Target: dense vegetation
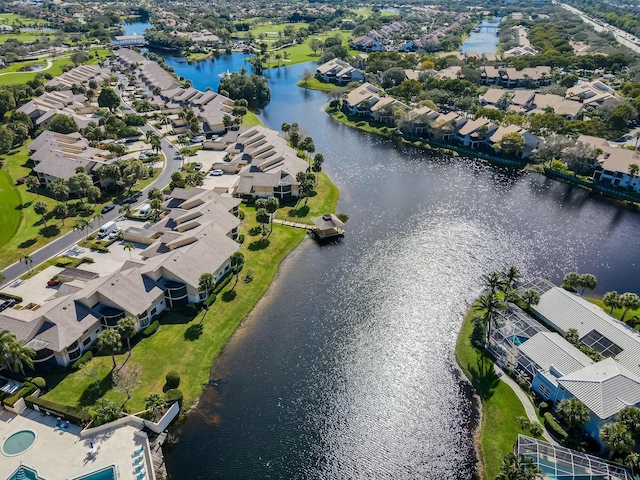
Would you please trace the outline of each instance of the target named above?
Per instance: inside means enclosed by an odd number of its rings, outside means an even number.
[[[247,75],[244,69],[239,74],[234,72],[222,78],[221,82],[218,88],[218,92],[234,100],[243,99],[247,100],[249,108],[254,109],[264,108],[270,101],[271,97],[270,90],[267,84],[267,78],[253,74]]]

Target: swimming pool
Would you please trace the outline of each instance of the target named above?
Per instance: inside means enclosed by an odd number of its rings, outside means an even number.
[[[82,476],[76,477],[72,480],[114,480],[117,478],[115,465],[109,466]]]
[[[2,452],[5,456],[16,456],[28,450],[35,442],[37,437],[35,432],[31,430],[22,430],[12,434],[3,441]]]
[[[18,468],[7,480],[40,480],[40,479],[35,471],[23,465]]]

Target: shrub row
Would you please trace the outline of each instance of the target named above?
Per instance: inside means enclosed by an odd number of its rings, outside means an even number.
[[[64,417],[64,419],[79,425],[89,420],[90,416],[87,411],[77,408],[60,404],[40,397],[26,396],[25,402],[29,408],[33,409],[34,405],[38,406],[40,410],[45,410],[55,415]]]
[[[83,355],[72,364],[72,369],[74,370],[78,370],[81,368],[87,363],[92,360],[93,356],[93,355],[92,351],[86,351]]]
[[[229,270],[225,275],[218,283],[215,287],[213,291],[213,293],[217,295],[218,294],[228,285],[231,280],[233,276],[233,271]]]
[[[549,430],[552,435],[561,440],[565,440],[568,436],[568,434],[560,425],[555,419],[549,411],[544,414],[544,421],[545,427]]]
[[[15,295],[7,294],[8,293],[4,293],[0,294],[0,300],[8,300],[12,299],[17,301],[17,303],[21,303],[23,300],[23,298],[19,296]]]
[[[25,382],[18,390],[11,395],[5,398],[2,403],[12,408],[16,402],[21,398],[31,395],[35,392],[37,388],[34,384],[29,382]]]
[[[155,320],[146,328],[144,329],[142,333],[144,337],[149,337],[155,333],[156,333],[159,328],[160,324],[157,320]]]

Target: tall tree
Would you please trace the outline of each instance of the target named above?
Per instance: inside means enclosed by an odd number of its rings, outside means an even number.
[[[503,282],[500,273],[496,271],[489,274],[482,275],[483,283],[485,288],[489,290],[491,293],[495,293],[497,291],[503,286]]]
[[[540,301],[540,295],[536,290],[530,289],[529,289],[522,294],[522,300],[527,306],[527,308],[531,308],[533,306],[537,305]]]
[[[575,272],[570,272],[564,276],[562,287],[567,290],[572,292],[576,292],[580,281],[580,277],[579,273]]]
[[[233,269],[236,278],[232,290],[234,290],[238,282],[240,272],[245,262],[245,256],[240,252],[235,252],[231,257],[231,265]]]
[[[129,252],[130,260],[131,258],[131,250],[132,252],[135,248],[135,246],[133,243],[129,242],[125,242],[123,248]]]
[[[29,254],[25,254],[20,258],[20,262],[24,262],[28,269],[28,272],[30,276],[31,274],[31,266],[33,262],[33,258]]]
[[[505,291],[510,289],[514,287],[517,280],[523,278],[520,272],[515,266],[511,265],[511,266],[502,272],[502,279],[503,287]]]
[[[610,451],[610,458],[617,454],[621,454],[629,451],[634,447],[634,442],[631,434],[623,424],[618,422],[615,422],[604,425],[599,434],[602,441],[603,441]]]
[[[478,301],[474,307],[474,310],[478,311],[482,314],[486,327],[486,336],[485,343],[488,341],[491,335],[493,323],[502,311],[506,310],[506,305],[500,299],[496,293],[491,291],[487,291],[479,297]]]
[[[33,207],[34,211],[36,214],[41,216],[42,218],[42,222],[45,226],[46,228],[46,214],[48,210],[48,206],[46,202],[45,202],[41,200],[35,203]]]
[[[115,358],[115,354],[119,351],[122,346],[121,343],[121,336],[116,330],[112,329],[108,329],[101,332],[98,337],[96,343],[97,349],[103,353],[111,355],[113,364],[113,370],[117,366]]]
[[[565,399],[558,403],[556,410],[557,415],[564,425],[570,430],[574,432],[580,432],[584,427],[585,423],[589,421],[590,417],[590,411],[586,405],[576,398],[569,399]]]
[[[605,293],[603,297],[603,301],[604,305],[610,308],[610,314],[614,313],[613,312],[614,308],[619,308],[622,306],[620,302],[620,296],[617,291],[610,291]]]
[[[207,311],[209,307],[209,302],[206,301],[209,297],[215,286],[215,277],[210,273],[203,273],[199,278],[199,291],[204,292],[205,294],[205,307]]]
[[[98,104],[100,107],[107,108],[113,113],[117,108],[120,104],[120,99],[113,89],[108,87],[104,87],[101,91],[98,97]]]
[[[585,289],[594,290],[597,285],[597,280],[594,274],[581,274],[579,280],[578,285],[582,287],[581,294],[584,294]]]
[[[527,458],[520,454],[508,453],[503,459],[500,468],[500,472],[496,480],[540,480],[544,478],[540,470],[534,463],[532,459]]]
[[[25,373],[24,366],[33,369],[33,359],[36,355],[35,350],[30,347],[25,346],[24,341],[14,341],[9,344],[5,353],[8,357],[13,369],[14,373],[20,372],[24,377]]]
[[[638,439],[640,436],[640,409],[634,406],[626,407],[619,412],[617,416],[617,421],[625,426],[635,439]]]
[[[127,347],[129,354],[129,358],[131,355],[131,338],[136,334],[137,330],[136,320],[131,317],[124,317],[117,322],[116,330],[120,336],[120,337],[125,339],[127,343]]]
[[[640,308],[640,298],[637,294],[630,292],[626,292],[620,296],[620,303],[623,309],[624,307],[623,313],[621,317],[621,321],[624,321],[624,319],[629,310],[636,310]]]

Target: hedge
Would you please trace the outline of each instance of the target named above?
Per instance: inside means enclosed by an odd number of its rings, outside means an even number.
[[[79,425],[90,420],[91,417],[87,411],[74,407],[63,405],[40,397],[26,396],[25,402],[29,408],[34,408],[35,404],[42,410],[49,411],[51,414],[63,417],[64,419]]]
[[[568,433],[563,429],[549,411],[544,414],[544,422],[545,426],[550,432],[554,436],[561,440],[565,440],[568,436]]]
[[[165,402],[170,403],[176,402],[177,401],[179,405],[179,407],[182,407],[183,399],[183,393],[178,389],[169,389],[165,394]]]
[[[169,389],[175,389],[179,386],[180,382],[180,374],[179,372],[175,370],[170,370],[166,375],[166,384]]]
[[[149,337],[155,333],[159,328],[159,323],[156,319],[155,321],[151,323],[148,327],[144,329],[142,333],[144,337]]]
[[[217,295],[218,294],[228,285],[233,277],[233,271],[231,268],[225,275],[216,285],[213,291],[213,293]]]
[[[23,298],[19,296],[5,293],[1,293],[0,296],[0,300],[10,300],[12,299],[17,301],[17,303],[21,303],[23,300]]]
[[[92,351],[87,351],[77,360],[72,364],[72,369],[77,370],[78,370],[87,363],[92,360],[93,356],[93,355]]]
[[[25,382],[18,390],[11,395],[5,398],[2,403],[12,408],[16,402],[21,398],[26,397],[32,394],[36,391],[37,387],[33,384],[29,382]]]
[[[37,388],[42,390],[42,389],[46,388],[46,380],[42,377],[36,377],[31,380],[31,381]]]

